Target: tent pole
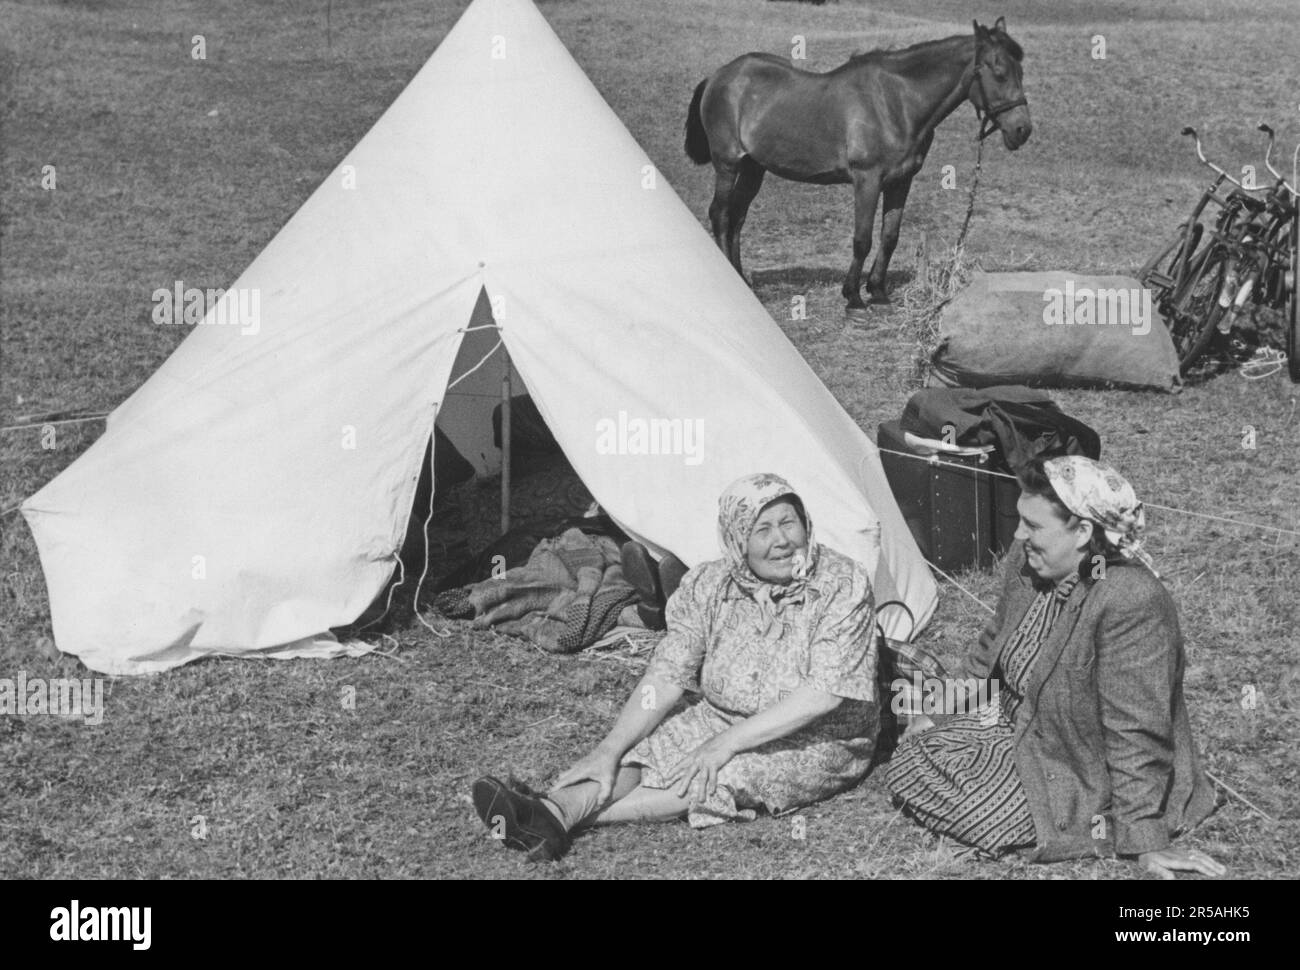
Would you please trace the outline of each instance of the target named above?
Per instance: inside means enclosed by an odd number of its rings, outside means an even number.
[[[505,354],[505,368],[502,380],[502,416],[501,423],[502,445],[501,511],[501,534],[505,535],[510,530],[510,491],[511,469],[511,380],[509,355]]]

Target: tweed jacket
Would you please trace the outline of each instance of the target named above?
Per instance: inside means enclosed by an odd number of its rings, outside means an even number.
[[[1139,563],[1109,561],[1103,569],[1085,568],[1037,656],[1014,726],[1014,759],[1038,835],[1031,860],[1045,862],[1083,856],[1132,855],[1166,848],[1174,837],[1201,822],[1215,807],[1215,795],[1202,770],[1192,737],[1182,688],[1185,659],[1175,604],[1163,584]],[[1036,593],[1021,543],[1006,558],[1002,592],[995,615],[962,665],[962,678],[999,678],[997,663],[1003,644],[1026,613]]]

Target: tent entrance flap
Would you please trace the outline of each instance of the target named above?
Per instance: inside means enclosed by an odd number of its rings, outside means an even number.
[[[481,290],[459,347],[444,396],[438,410],[436,425],[480,476],[493,476],[502,470],[502,452],[493,441],[492,411],[502,400],[503,374],[508,374],[512,393],[526,393],[525,384],[511,363],[493,316],[486,290]]]
[[[513,366],[492,313],[490,300],[482,287],[469,320],[465,325],[438,409],[431,441],[427,438],[400,556],[409,571],[413,567],[421,576],[428,567],[435,534],[450,523],[445,514],[452,489],[472,479],[501,476],[501,533],[509,530],[510,401],[511,388],[525,386]],[[472,552],[463,537],[448,544],[439,540],[444,554],[467,556]],[[498,447],[493,426],[493,410],[501,404],[502,438]],[[454,564],[450,559],[441,565],[448,567]]]

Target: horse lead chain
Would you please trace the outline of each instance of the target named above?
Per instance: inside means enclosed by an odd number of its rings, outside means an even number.
[[[964,219],[954,251],[956,254],[961,252],[973,214],[977,189],[981,170],[984,140],[977,135],[976,139],[977,149],[977,156],[975,168],[973,173],[967,208]]]

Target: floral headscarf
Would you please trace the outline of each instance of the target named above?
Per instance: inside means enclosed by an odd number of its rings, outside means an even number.
[[[1091,521],[1104,530],[1106,536],[1126,559],[1137,559],[1158,577],[1152,558],[1142,549],[1141,535],[1145,528],[1145,517],[1142,503],[1138,501],[1132,486],[1113,467],[1082,456],[1065,456],[1044,461],[1044,471],[1061,501],[1073,514]]]
[[[732,483],[720,496],[718,527],[720,544],[729,562],[731,577],[736,584],[756,600],[764,617],[765,635],[773,628],[777,613],[787,604],[802,601],[808,578],[813,574],[818,556],[818,547],[814,540],[813,524],[802,501],[787,481],[775,474],[762,473],[743,477]],[[807,536],[807,558],[801,563],[796,560],[793,579],[787,584],[770,583],[759,578],[749,566],[746,552],[751,532],[763,509],[779,498],[791,499],[801,513]]]

